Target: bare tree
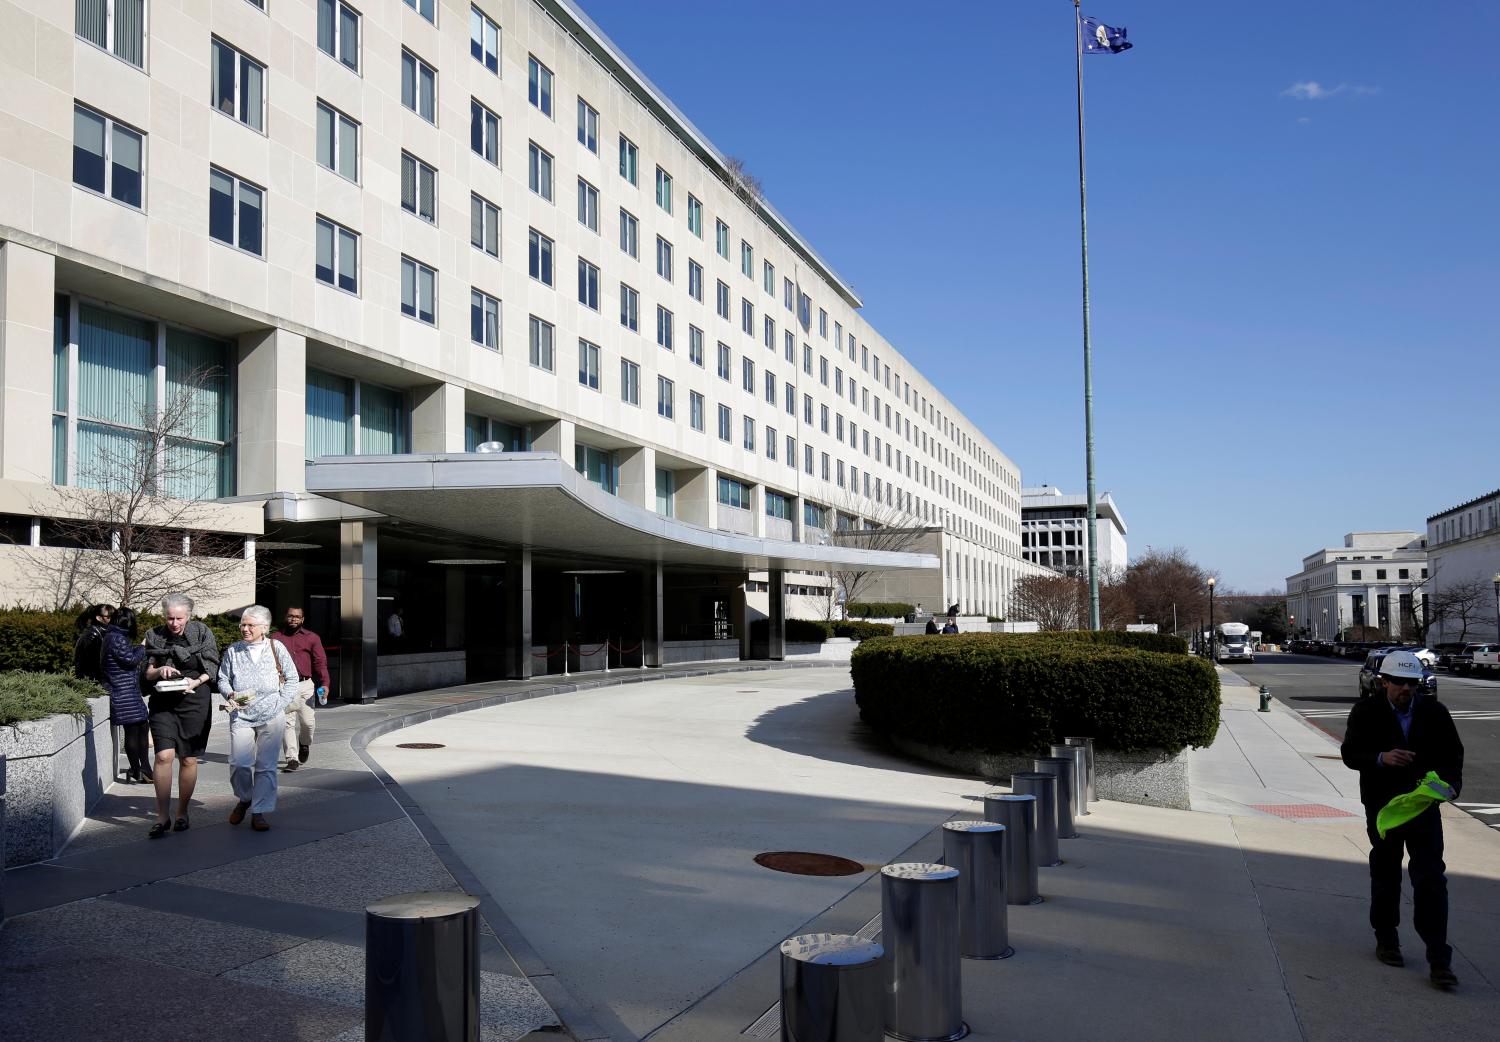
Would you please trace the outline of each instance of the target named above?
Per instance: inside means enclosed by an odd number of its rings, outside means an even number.
[[[926,529],[921,519],[891,504],[878,504],[871,510],[868,503],[847,495],[840,506],[836,506],[834,537],[838,543],[855,548],[893,553],[910,551],[922,538]],[[831,572],[828,615],[830,620],[838,617],[848,604],[859,601],[884,572],[878,568],[838,570]],[[863,527],[839,528],[837,520],[838,515],[848,518],[865,517]]]
[[[200,600],[224,596],[245,580],[244,538],[213,531],[215,513],[205,499],[212,497],[215,465],[203,443],[194,439],[213,427],[211,389],[222,391],[225,382],[221,369],[196,370],[177,382],[161,403],[132,402],[135,426],[116,428],[94,441],[85,459],[81,453],[76,466],[76,484],[55,487],[37,508],[56,518],[55,540],[60,547],[40,563],[57,608],[96,599],[134,608],[149,607],[173,590],[184,590]]]
[[[1457,643],[1464,643],[1472,626],[1489,621],[1492,601],[1491,584],[1477,577],[1447,583],[1438,588],[1430,599],[1428,627],[1441,623],[1444,637],[1450,637],[1449,623],[1457,624],[1458,630]]]
[[[741,157],[730,156],[725,159],[725,170],[731,188],[740,199],[747,204],[752,204],[762,199],[763,191],[761,181],[750,172],[746,163]]]
[[[1200,620],[1206,626],[1209,619],[1207,579],[1214,575],[1191,560],[1184,548],[1176,547],[1168,551],[1149,550],[1146,554],[1131,561],[1127,569],[1125,583],[1138,613],[1149,623],[1156,622],[1161,632],[1171,632],[1175,613],[1178,629],[1190,629]]]
[[[1079,629],[1086,615],[1087,585],[1082,579],[1074,575],[1048,574],[1031,574],[1017,579],[1012,592],[1010,616],[1016,620],[1036,622],[1042,630],[1059,631]]]

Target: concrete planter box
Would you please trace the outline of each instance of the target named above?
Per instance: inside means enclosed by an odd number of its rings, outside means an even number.
[[[831,638],[823,643],[789,642],[785,644],[785,658],[813,658],[849,662],[858,643],[850,638]]]
[[[0,758],[5,759],[4,866],[9,868],[51,858],[60,851],[114,778],[114,750],[107,697],[90,699],[88,716],[59,715],[13,725],[0,725]]]
[[[1189,810],[1189,793],[1187,751],[1171,754],[1163,751],[1127,754],[1095,749],[1095,790],[1097,799]],[[1008,785],[1011,774],[1031,770],[1033,755],[990,754],[972,750],[950,750],[891,735],[891,744],[905,754],[952,769],[976,775]]]
[[[713,661],[736,660],[740,659],[740,643],[738,639],[716,640],[704,640],[662,641],[662,664],[667,665],[703,661]]]

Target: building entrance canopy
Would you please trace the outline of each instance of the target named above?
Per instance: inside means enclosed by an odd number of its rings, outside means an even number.
[[[601,490],[552,453],[501,453],[323,457],[305,466],[308,492],[373,512],[479,540],[557,554],[728,571],[798,570],[815,572],[900,569],[937,570],[941,561],[931,554],[866,550],[851,546],[759,538],[718,531],[663,516]]]

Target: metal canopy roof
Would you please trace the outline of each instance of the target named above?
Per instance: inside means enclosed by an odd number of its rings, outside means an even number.
[[[662,516],[600,490],[553,453],[498,453],[322,457],[306,465],[306,485],[311,493],[391,517],[493,543],[612,560],[735,571],[778,569],[811,571],[886,570],[937,570],[941,562],[933,554],[875,551],[835,544],[823,545],[737,535]]]

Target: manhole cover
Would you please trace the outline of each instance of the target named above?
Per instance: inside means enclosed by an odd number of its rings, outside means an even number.
[[[858,874],[864,871],[864,866],[858,862],[834,855],[799,851],[776,851],[758,854],[754,858],[755,863],[772,870],[786,873],[810,876],[840,876]]]
[[[426,750],[439,749],[445,747],[443,743],[420,742],[408,742],[406,743],[398,743],[397,748],[405,749]]]

